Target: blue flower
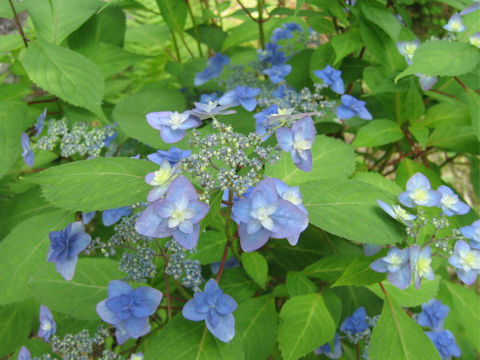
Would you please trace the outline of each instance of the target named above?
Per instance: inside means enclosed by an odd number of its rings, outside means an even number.
[[[87,248],[91,241],[90,235],[84,232],[84,225],[80,222],[75,222],[69,224],[64,230],[49,232],[50,246],[47,257],[47,261],[54,262],[57,270],[65,280],[69,281],[73,278],[79,253]]]
[[[432,261],[431,254],[431,248],[428,246],[423,249],[414,244],[410,249],[410,259],[411,269],[413,273],[415,286],[418,289],[420,289],[422,278],[425,278],[429,280],[434,280],[434,273],[430,265]]]
[[[416,206],[424,206],[433,207],[438,205],[441,199],[442,195],[437,191],[431,190],[431,186],[429,181],[427,177],[420,173],[415,173],[407,182],[406,187],[407,191],[401,193],[398,197],[399,201],[404,205],[408,207],[412,208]]]
[[[113,131],[110,136],[108,136],[104,139],[103,144],[104,147],[109,147],[112,142],[118,137],[118,132],[114,130]],[[116,124],[114,125],[109,125],[105,126],[105,129],[109,129],[107,130],[114,129],[116,125]]]
[[[438,78],[434,76],[429,76],[417,73],[414,75],[420,78],[419,79],[420,86],[423,91],[427,91],[431,89],[436,83],[438,80]]]
[[[411,269],[409,260],[410,252],[409,248],[401,250],[397,248],[391,248],[386,256],[376,260],[370,266],[371,269],[377,272],[383,273],[387,273],[387,278],[392,284],[401,289],[405,289],[408,288],[411,282]]]
[[[184,306],[182,312],[185,318],[192,321],[205,321],[208,330],[218,339],[224,342],[228,342],[235,336],[235,320],[232,313],[237,309],[237,303],[230,295],[224,294],[212,278],[206,284],[203,292],[196,292],[193,299],[189,300]]]
[[[195,86],[199,86],[213,78],[220,76],[224,66],[230,62],[230,59],[226,56],[220,53],[218,53],[213,57],[208,60],[207,67],[202,72],[196,73],[194,81]]]
[[[458,199],[458,195],[455,194],[452,189],[446,186],[442,185],[437,190],[441,195],[441,199],[439,205],[445,215],[449,216],[458,215],[464,215],[470,211],[470,207],[466,204]]]
[[[36,132],[35,137],[38,137],[41,133],[44,127],[44,124],[47,113],[47,108],[45,108],[42,113],[38,116],[37,121],[34,128]]]
[[[267,43],[265,49],[266,50],[259,50],[258,57],[260,61],[264,61],[273,65],[284,65],[287,60],[287,56],[286,58],[285,52],[281,51],[281,46],[275,43]]]
[[[450,32],[462,32],[466,30],[466,26],[463,23],[460,14],[456,13],[455,13],[449,18],[448,23],[443,26],[444,29]]]
[[[162,299],[163,293],[156,289],[144,286],[134,289],[126,282],[118,280],[111,280],[108,286],[108,298],[98,303],[96,307],[97,313],[102,320],[116,327],[116,340],[119,345],[123,344],[127,339],[132,338],[136,339],[146,334],[150,331],[150,326],[147,319],[156,311]]]
[[[365,106],[366,102],[359,100],[354,97],[350,95],[341,95],[341,100],[342,104],[337,108],[337,114],[338,118],[343,119],[349,119],[355,116],[355,115],[365,120],[372,120],[372,116]]]
[[[182,150],[173,146],[167,151],[161,150],[157,150],[157,152],[152,154],[147,155],[147,158],[158,165],[161,165],[165,158],[172,166],[179,162],[183,158],[188,158],[191,154],[191,150]]]
[[[236,86],[235,90],[227,92],[220,98],[219,103],[222,105],[228,105],[232,106],[241,105],[245,110],[249,111],[253,111],[256,107],[257,104],[256,97],[260,92],[260,89],[256,88],[252,88],[245,86]]]
[[[167,190],[165,198],[150,204],[141,214],[135,225],[136,231],[142,235],[159,238],[172,236],[180,245],[187,249],[191,249],[195,247],[198,241],[200,229],[200,222],[209,211],[209,206],[198,200],[197,192],[193,186],[185,176],[180,176],[172,182]]]
[[[127,207],[120,207],[112,209],[104,210],[102,213],[102,221],[105,227],[106,226],[110,226],[118,222],[122,217],[131,215],[132,211],[130,207],[126,206]]]
[[[461,357],[461,352],[456,342],[453,334],[448,330],[440,330],[438,331],[427,331],[426,334],[430,339],[439,353],[442,359],[447,360],[451,359],[452,356],[457,357]]]
[[[378,253],[382,248],[382,246],[380,245],[369,244],[365,243],[364,245],[363,243],[363,252],[365,256],[372,256]]]
[[[469,39],[470,44],[478,48],[480,48],[480,32],[476,32],[476,33],[472,35]],[[480,4],[477,4],[477,5],[480,10]]]
[[[288,29],[289,28],[280,27],[275,29],[274,30],[270,40],[275,43],[276,42],[283,39],[289,39],[293,37],[293,32]]]
[[[311,148],[315,139],[316,130],[311,117],[310,116],[306,116],[295,123],[291,129],[285,127],[281,127],[276,130],[276,138],[281,149],[287,152],[290,152],[294,164],[300,169],[306,172],[310,171],[312,167],[312,155]]]
[[[28,135],[24,132],[21,137],[22,156],[26,164],[31,168],[34,164],[34,155]]]
[[[96,213],[96,211],[90,211],[92,212],[82,213],[82,221],[84,225],[85,225],[89,224],[95,215]]]
[[[288,88],[285,84],[281,84],[279,87],[272,92],[272,96],[273,96],[277,98],[283,98],[286,96]]]
[[[473,4],[468,7],[460,12],[460,16],[461,14],[462,16],[472,12],[480,9],[480,4]],[[475,2],[479,2],[479,0],[472,0]]]
[[[22,346],[19,353],[17,360],[32,360],[31,354],[30,353],[28,349],[24,346]]]
[[[342,323],[340,327],[341,331],[346,333],[348,332],[352,334],[358,334],[363,332],[369,328],[369,324],[368,326],[366,311],[364,307],[360,307],[354,311],[354,312],[351,316],[346,318]]]
[[[338,94],[343,94],[345,91],[344,87],[344,83],[341,77],[341,71],[335,69],[328,64],[324,69],[320,70],[315,70],[314,75],[323,80],[324,84],[328,85],[332,91]]]
[[[440,330],[443,326],[444,320],[448,315],[450,309],[439,300],[432,299],[427,303],[422,304],[422,312],[418,316],[416,320],[418,324],[425,327],[428,327],[432,330]]]
[[[377,200],[378,205],[390,216],[396,220],[401,222],[405,225],[409,227],[412,227],[411,221],[417,218],[415,215],[409,214],[402,208],[398,205],[395,205],[391,206],[381,200]]]
[[[303,31],[302,27],[298,24],[294,22],[289,22],[291,23],[284,23],[282,26],[288,30],[292,32],[299,31]]]
[[[213,102],[217,100],[219,100],[219,98],[216,92],[214,92],[210,94],[201,94],[200,98],[200,102],[206,104],[210,103],[208,102]]]
[[[144,358],[144,354],[142,352],[138,352],[138,353],[131,354],[130,358],[128,359],[131,360],[143,360]]]
[[[407,64],[411,65],[412,63],[413,57],[416,51],[420,45],[420,39],[416,39],[412,41],[401,41],[396,43],[397,48],[401,55],[405,57]]]
[[[470,246],[474,249],[479,249],[480,251],[480,220],[476,220],[472,225],[463,227],[460,228],[460,233],[461,231],[462,235],[471,240],[470,242]]]
[[[274,104],[264,109],[260,112],[255,114],[254,117],[256,121],[255,125],[256,129],[256,133],[261,136],[266,134],[267,130],[278,125],[279,124],[278,120],[272,119],[271,120],[270,115],[278,114],[278,105]]]
[[[51,311],[45,306],[41,304],[40,309],[39,318],[40,324],[38,332],[38,337],[43,338],[48,343],[49,338],[56,333],[56,323],[53,318]]]
[[[330,343],[327,343],[318,348],[314,350],[315,355],[320,355],[324,354],[327,357],[331,359],[338,359],[341,357],[342,353],[342,349],[339,335],[336,333],[334,337],[334,347],[333,352],[330,345]]]
[[[292,69],[291,65],[286,64],[284,65],[275,65],[270,68],[264,70],[263,73],[269,76],[271,82],[275,84],[279,83],[283,81],[285,76],[286,76],[290,73]]]
[[[246,252],[254,251],[260,248],[267,242],[269,238],[275,238],[280,239],[293,237],[305,230],[308,225],[308,217],[300,208],[290,202],[279,197],[275,184],[275,180],[271,178],[262,181],[256,185],[248,199],[241,199],[234,203],[232,219],[238,224],[238,232],[242,249]]]
[[[190,112],[201,120],[212,118],[218,115],[229,115],[237,112],[234,110],[226,110],[232,105],[227,105],[219,106],[217,100],[207,104],[196,102],[194,102],[195,108]]]
[[[179,141],[185,137],[187,128],[188,129],[199,127],[202,123],[197,116],[192,115],[190,111],[186,111],[182,113],[167,111],[163,111],[159,112],[153,112],[146,115],[146,118],[149,124],[155,129],[160,130],[162,140],[167,143],[174,143]]]
[[[167,159],[163,159],[159,170],[149,173],[145,176],[145,180],[147,184],[154,186],[154,188],[148,193],[147,201],[152,202],[156,201],[162,198],[171,183],[179,174],[177,165],[172,166]]]
[[[455,243],[454,249],[454,253],[448,260],[451,265],[455,267],[458,276],[465,284],[470,285],[474,283],[480,270],[480,251],[476,250],[472,250],[468,244],[464,240],[460,240]]]

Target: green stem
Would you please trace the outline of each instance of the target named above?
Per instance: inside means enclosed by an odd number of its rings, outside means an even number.
[[[179,33],[180,38],[187,51],[193,59],[195,57],[192,51],[189,47],[185,40],[185,37],[184,39],[183,33]]]
[[[259,27],[259,31],[260,43],[262,49],[265,49],[265,37],[263,25],[264,24],[263,13],[263,0],[258,0],[257,2],[258,14],[258,18],[257,22]]]
[[[22,38],[23,41],[26,48],[28,48],[28,41],[23,31],[23,29],[18,17],[17,13],[14,6],[12,2],[12,0],[9,0],[10,5],[14,16],[14,21],[13,21]]]
[[[218,0],[215,0],[216,9],[218,18],[219,18],[220,28],[221,29],[223,30],[223,21],[220,10],[219,9],[219,4]]]
[[[175,281],[177,288],[184,297],[188,299],[191,299],[192,297],[185,289],[178,280],[175,280]]]
[[[190,16],[191,17],[194,30],[194,32],[197,43],[199,54],[202,58],[203,56],[203,52],[201,47],[200,38],[197,25],[193,11],[191,6],[189,0],[184,0],[187,5]]]
[[[176,54],[179,63],[181,63],[182,62],[180,53],[177,40],[176,39],[174,32],[171,28],[170,31],[172,38]]]

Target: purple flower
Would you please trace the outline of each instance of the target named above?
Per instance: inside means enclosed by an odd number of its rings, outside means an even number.
[[[470,243],[471,248],[480,250],[480,220],[476,220],[472,225],[463,227],[460,228],[460,233],[461,231],[462,235],[471,240]]]
[[[219,100],[219,98],[216,92],[214,92],[210,94],[201,94],[200,98],[200,102],[206,104],[210,103],[208,102],[213,102],[217,100]]]
[[[276,132],[276,138],[281,149],[287,152],[290,152],[294,164],[300,169],[306,172],[310,171],[312,167],[312,155],[311,148],[315,139],[316,130],[311,117],[310,116],[306,116],[295,123],[291,129],[284,127],[280,127]]]
[[[196,292],[193,299],[189,300],[184,306],[182,312],[185,318],[192,321],[205,321],[207,328],[215,337],[223,342],[228,342],[235,336],[235,320],[232,313],[237,309],[237,303],[230,295],[224,294],[214,279],[210,279],[206,284],[203,292]]]
[[[448,23],[443,26],[444,29],[450,32],[462,32],[466,30],[466,26],[463,23],[460,14],[456,13],[455,13],[449,18]]]
[[[340,329],[343,332],[348,332],[352,334],[358,334],[364,332],[369,326],[367,322],[367,318],[366,311],[364,307],[360,307],[354,311],[354,312],[351,316],[346,318],[341,324]]]
[[[432,299],[427,303],[422,304],[422,312],[418,316],[416,321],[420,326],[428,327],[433,330],[439,330],[443,327],[444,319],[448,316],[449,310],[449,306],[444,305],[440,300]]]
[[[191,249],[195,247],[198,241],[200,229],[200,222],[209,211],[209,206],[199,200],[195,189],[188,179],[184,176],[180,176],[172,182],[167,190],[165,198],[156,201],[147,206],[138,219],[135,226],[137,232],[143,235],[158,238],[173,236],[174,239],[182,246],[187,249]]]
[[[446,186],[442,185],[437,190],[441,195],[441,199],[439,205],[443,212],[447,216],[460,215],[464,215],[470,211],[470,207],[466,204],[458,199],[458,195],[453,192],[452,189]]]
[[[293,37],[293,33],[288,28],[280,27],[275,29],[274,30],[270,40],[275,43],[283,39],[289,39]]]
[[[187,128],[188,129],[199,127],[202,123],[197,116],[192,115],[190,111],[186,111],[182,113],[167,111],[163,111],[159,112],[153,112],[146,115],[146,118],[149,124],[155,129],[160,130],[162,140],[167,143],[174,143],[179,141],[185,137]]]
[[[341,357],[342,353],[342,349],[339,335],[336,333],[334,337],[334,347],[333,352],[330,345],[330,343],[327,343],[318,348],[313,351],[317,355],[322,355],[322,354],[331,359],[338,359]]]
[[[386,256],[376,260],[370,266],[371,269],[377,272],[383,273],[387,273],[387,278],[392,284],[401,289],[405,289],[409,287],[411,282],[411,268],[409,260],[410,252],[409,248],[401,250],[397,248],[391,248]]]
[[[104,210],[102,213],[102,221],[104,226],[110,226],[118,222],[122,217],[131,215],[132,211],[130,207],[126,206],[127,207],[120,207],[112,209]]]
[[[51,311],[45,306],[41,304],[39,316],[40,324],[38,332],[39,337],[44,339],[44,341],[48,342],[49,338],[56,333],[56,323],[53,318]]]
[[[454,253],[448,260],[450,264],[455,267],[458,276],[465,284],[470,285],[474,283],[480,270],[480,251],[476,250],[472,250],[468,244],[464,240],[460,240],[455,243],[454,249]]]
[[[299,31],[303,31],[302,27],[298,24],[294,22],[289,22],[291,23],[284,23],[282,26],[288,30],[292,32]]]
[[[264,61],[273,65],[282,65],[286,63],[287,59],[285,52],[281,51],[281,46],[275,43],[267,43],[265,49],[266,50],[259,50],[258,57],[260,61]]]
[[[165,158],[172,166],[179,162],[183,158],[188,158],[191,154],[191,150],[183,150],[179,149],[173,146],[167,151],[161,150],[157,150],[157,152],[152,154],[147,155],[148,160],[152,161],[160,166]]]
[[[38,137],[41,133],[44,127],[44,124],[47,113],[47,108],[45,108],[42,113],[38,116],[37,121],[34,128],[36,132],[35,137],[39,138]]]
[[[434,280],[434,273],[430,265],[432,261],[431,254],[431,248],[428,246],[423,249],[414,244],[410,249],[410,259],[411,269],[413,273],[415,286],[418,289],[420,289],[422,278],[425,278],[429,280]]]
[[[277,126],[281,123],[280,115],[289,115],[293,113],[294,109],[279,109],[277,105],[274,104],[264,109],[260,112],[254,115],[254,117],[256,120],[255,127],[256,125],[256,133],[261,136],[263,136],[263,141],[269,138],[271,134],[265,135],[267,134],[267,130],[273,128]]]
[[[423,91],[427,91],[431,89],[436,83],[438,80],[438,78],[434,76],[429,76],[417,73],[414,75],[420,78],[419,79],[420,86]]]
[[[241,105],[245,110],[249,111],[253,111],[256,107],[257,104],[256,97],[260,92],[260,89],[256,88],[252,88],[245,86],[236,86],[235,90],[227,92],[220,98],[219,103],[222,105],[227,105],[234,106]]]
[[[381,200],[377,200],[378,205],[390,216],[396,220],[401,222],[405,225],[409,227],[412,227],[411,221],[417,218],[415,215],[409,214],[402,208],[398,205],[395,205],[391,206]]]
[[[80,222],[72,222],[64,230],[49,232],[50,246],[47,257],[47,261],[54,262],[57,270],[65,280],[69,281],[73,278],[79,253],[87,248],[91,241],[90,235],[84,232],[84,225]]]
[[[344,83],[341,77],[341,71],[335,69],[328,64],[324,69],[320,70],[315,70],[314,75],[323,80],[324,84],[328,85],[332,91],[338,94],[343,94],[345,91],[344,87]]]
[[[480,4],[473,4],[468,7],[460,12],[460,16],[461,14],[462,16],[472,12],[480,9]],[[480,1],[478,0],[473,0],[473,1],[478,3]]]
[[[365,106],[366,102],[359,100],[354,97],[346,94],[341,96],[341,100],[342,104],[337,108],[337,114],[338,118],[343,119],[349,119],[355,116],[355,115],[365,120],[372,120],[372,116]]]
[[[401,41],[396,43],[397,48],[400,54],[405,57],[407,64],[411,65],[412,63],[413,57],[416,51],[420,45],[420,39],[416,39],[412,41]]]
[[[401,193],[398,197],[399,201],[404,205],[408,207],[412,208],[416,206],[424,206],[433,207],[438,205],[441,199],[442,195],[437,191],[431,190],[431,186],[429,181],[427,177],[420,173],[415,173],[407,182],[406,187],[407,191]]]
[[[90,211],[92,212],[82,213],[82,221],[84,225],[85,225],[89,224],[95,215],[96,213],[96,211]]]
[[[286,200],[279,197],[274,178],[270,178],[262,181],[256,185],[248,199],[241,199],[234,203],[232,219],[239,225],[238,230],[241,246],[244,252],[249,252],[254,251],[260,248],[267,242],[269,238],[275,238],[280,239],[293,237],[305,230],[308,225],[308,217],[299,207]]]
[[[283,98],[286,96],[288,88],[285,84],[281,84],[279,87],[272,92],[272,96],[276,97],[277,98]]]
[[[21,137],[22,156],[24,160],[25,163],[31,168],[34,164],[34,155],[28,135],[24,132]]]
[[[156,201],[162,198],[171,183],[179,174],[177,165],[172,166],[167,159],[163,159],[159,170],[146,174],[145,179],[146,183],[155,187],[148,193],[147,201],[152,202]]]
[[[290,73],[292,69],[291,65],[286,64],[284,65],[275,65],[270,68],[264,70],[263,73],[269,76],[271,82],[275,84],[279,83],[283,81],[285,76],[286,76]]]
[[[19,353],[17,360],[32,360],[31,354],[30,353],[28,349],[24,346],[22,346]]]
[[[116,327],[116,340],[119,345],[123,344],[127,339],[132,338],[136,339],[146,334],[150,331],[150,326],[147,319],[156,311],[162,299],[163,293],[156,289],[144,286],[134,289],[127,283],[119,280],[111,280],[108,286],[108,298],[97,304],[96,309],[97,313],[102,320]]]
[[[220,76],[224,66],[230,62],[230,59],[226,56],[220,53],[218,53],[213,57],[208,60],[207,67],[202,72],[196,73],[194,81],[194,85],[197,86],[201,85],[209,80]]]
[[[234,110],[226,110],[232,105],[227,105],[219,106],[217,100],[206,104],[200,102],[194,102],[195,108],[190,112],[201,120],[212,118],[218,115],[229,115],[237,112]]]
[[[453,334],[448,330],[440,330],[438,331],[427,331],[426,334],[430,339],[439,353],[442,359],[446,360],[451,359],[452,356],[457,357],[461,357],[461,352],[456,342]]]

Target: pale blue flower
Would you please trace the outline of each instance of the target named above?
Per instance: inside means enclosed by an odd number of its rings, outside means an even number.
[[[377,200],[378,205],[390,216],[394,219],[400,222],[409,227],[412,227],[411,221],[416,219],[416,215],[408,214],[403,208],[398,205],[393,205],[391,206],[381,200]]]
[[[200,102],[206,104],[210,103],[208,102],[213,102],[217,100],[219,100],[219,98],[216,92],[214,92],[210,94],[201,94],[199,103]]]
[[[152,112],[146,115],[146,118],[149,124],[155,129],[160,130],[160,134],[163,141],[167,143],[174,143],[179,141],[184,138],[188,129],[199,127],[202,123],[197,116],[192,115],[191,111],[186,111],[182,113],[167,111],[163,111],[159,112]]]
[[[455,267],[458,276],[465,284],[470,285],[474,283],[480,270],[480,250],[472,250],[468,244],[464,240],[460,240],[455,243],[454,249],[454,253],[448,260],[450,264]]]
[[[281,27],[274,29],[274,30],[270,40],[275,43],[283,39],[289,39],[293,37],[293,32],[288,29],[283,27]]]
[[[32,360],[31,354],[30,353],[28,349],[24,346],[22,346],[20,350],[19,354],[17,358],[17,360]]]
[[[42,113],[38,116],[37,121],[34,128],[36,132],[35,137],[39,138],[38,137],[41,133],[44,127],[44,124],[47,113],[47,108],[45,108]]]
[[[452,190],[452,189],[446,186],[442,185],[436,190],[441,193],[441,199],[439,205],[443,212],[447,216],[460,215],[464,215],[470,211],[470,207],[463,202],[459,200],[458,196]]]
[[[193,299],[189,300],[184,306],[182,312],[185,318],[192,321],[205,321],[207,328],[215,337],[223,342],[228,342],[233,339],[235,332],[235,320],[232,313],[237,309],[237,303],[230,295],[224,294],[214,279],[210,279],[206,284],[203,292],[196,292]]]
[[[340,329],[343,332],[348,332],[352,334],[358,334],[363,332],[369,328],[366,311],[364,307],[358,307],[351,316],[346,318],[341,324]]]
[[[54,262],[57,270],[65,280],[69,281],[73,278],[79,253],[83,251],[87,248],[91,241],[90,235],[84,232],[84,225],[80,222],[72,222],[64,230],[49,232],[50,246],[47,257],[47,261]]]
[[[210,58],[207,63],[207,66],[204,71],[195,74],[194,85],[198,86],[203,84],[211,79],[218,77],[221,73],[225,65],[226,65],[231,61],[228,57],[220,53],[216,53],[214,57]]]
[[[147,155],[147,159],[157,164],[157,165],[161,165],[165,158],[172,166],[178,163],[181,159],[189,157],[191,154],[191,150],[183,150],[179,149],[173,146],[167,151],[161,150],[156,150],[158,152]]]
[[[94,217],[96,213],[96,211],[90,211],[92,212],[82,213],[82,221],[84,225],[85,225],[89,224]]]
[[[405,289],[409,287],[411,282],[411,269],[409,260],[410,254],[410,249],[405,249],[401,250],[397,248],[391,248],[386,256],[376,260],[370,266],[371,269],[377,272],[383,273],[387,273],[387,278],[392,284],[401,289]]]
[[[381,245],[369,244],[365,244],[367,243],[363,244],[363,252],[365,256],[372,256],[378,253],[382,248],[382,246]]]
[[[226,93],[220,98],[219,103],[222,105],[227,105],[234,106],[241,105],[245,110],[249,111],[253,111],[256,107],[257,104],[256,97],[260,92],[260,89],[256,88],[251,88],[247,86],[237,86],[235,89]]]
[[[104,210],[102,213],[102,221],[104,226],[110,226],[118,222],[122,217],[131,215],[132,213],[132,209],[128,206],[124,206],[126,207],[119,207],[112,209]]]
[[[334,344],[333,342],[334,347],[333,352],[330,345],[330,343],[327,343],[318,348],[313,351],[317,355],[322,355],[322,354],[331,359],[339,359],[342,355],[342,349],[339,335],[336,333],[334,337]]]
[[[448,23],[443,26],[444,29],[450,32],[458,32],[456,33],[462,32],[466,30],[466,26],[464,25],[461,17],[459,13],[455,13],[449,18]]]
[[[460,228],[460,233],[461,231],[462,235],[471,240],[470,243],[471,248],[480,250],[480,220],[476,220],[472,225],[463,227]]]
[[[47,343],[51,335],[55,335],[57,326],[52,314],[48,307],[41,305],[40,308],[39,318],[40,324],[38,332],[38,337],[43,338]]]
[[[314,75],[323,80],[323,83],[329,86],[331,90],[338,94],[342,94],[345,92],[344,83],[341,77],[341,71],[335,69],[328,64],[324,69],[320,70],[315,70]]]
[[[473,0],[474,2],[478,2],[477,3],[477,4],[473,4],[468,7],[460,12],[460,16],[461,14],[462,16],[472,12],[480,9],[480,4],[478,4],[480,1],[480,0]]]
[[[419,79],[420,86],[423,91],[427,91],[431,89],[436,83],[438,80],[439,79],[435,76],[429,76],[417,73],[414,75],[417,76]]]
[[[443,360],[448,360],[452,357],[461,357],[461,352],[456,342],[453,334],[448,330],[440,330],[438,331],[427,331],[426,334],[430,339],[438,351],[440,355]]]
[[[430,245],[424,248],[420,248],[417,244],[410,247],[410,259],[411,269],[413,273],[415,288],[420,289],[422,279],[425,278],[429,280],[434,280],[434,273],[431,267],[432,258],[431,257],[431,250]]]
[[[401,193],[398,197],[399,201],[404,205],[408,207],[412,208],[416,206],[425,206],[432,207],[437,206],[440,202],[442,195],[437,191],[431,189],[430,183],[427,177],[420,173],[416,173],[407,181],[406,188],[407,191]]]
[[[26,164],[31,168],[34,164],[34,155],[28,135],[24,132],[21,137],[22,156]]]
[[[432,299],[427,303],[422,304],[422,312],[418,316],[416,320],[419,325],[426,327],[428,327],[433,330],[438,330],[442,329],[445,319],[448,315],[450,309],[439,300]]]
[[[281,46],[275,43],[267,43],[265,49],[266,50],[258,50],[258,57],[260,61],[264,61],[273,65],[282,65],[286,63],[287,59],[285,52],[281,51]]]
[[[101,319],[107,323],[114,325],[116,329],[116,341],[120,345],[130,338],[136,339],[146,334],[150,331],[150,326],[148,320],[151,315],[155,313],[161,301],[163,296],[162,292],[156,289],[144,286],[134,289],[126,282],[118,280],[111,280],[108,286],[108,298],[100,302],[96,306],[96,310]]]
[[[237,113],[235,110],[226,110],[232,105],[227,105],[219,106],[218,100],[205,104],[200,102],[194,102],[195,108],[190,112],[201,120],[212,118],[219,115],[228,115]]]
[[[341,105],[337,109],[337,114],[338,118],[343,119],[349,119],[355,116],[357,116],[362,119],[367,120],[372,120],[372,116],[365,106],[366,102],[359,100],[354,97],[350,95],[345,94],[341,96]]]
[[[476,33],[472,35],[469,39],[469,43],[478,48],[480,48],[480,32],[476,32]],[[480,8],[480,4],[477,4],[478,8]]]
[[[420,45],[420,39],[416,39],[412,41],[401,41],[396,43],[397,48],[401,55],[405,57],[407,64],[411,65],[412,63],[413,57],[416,51]]]
[[[147,197],[147,202],[153,202],[161,199],[166,192],[169,186],[174,179],[179,176],[179,170],[177,165],[171,165],[167,159],[163,159],[160,167],[157,171],[149,173],[145,176],[146,183],[154,187],[149,193]]]
[[[275,84],[282,82],[286,76],[290,73],[292,69],[291,65],[285,64],[283,65],[275,65],[270,68],[264,70],[263,73],[269,76],[271,82]]]

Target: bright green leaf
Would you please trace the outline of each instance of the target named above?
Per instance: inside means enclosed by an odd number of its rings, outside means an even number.
[[[341,276],[332,286],[349,286],[347,285],[358,286],[375,284],[385,279],[385,275],[374,271],[369,268],[370,264],[375,260],[371,257],[360,256],[354,259]]]
[[[187,6],[185,2],[176,0],[156,0],[162,16],[166,22],[172,30],[178,33],[182,33],[183,31],[187,16]]]
[[[435,279],[431,281],[427,280],[423,280],[420,289],[416,289],[413,284],[408,288],[403,290],[399,289],[385,280],[382,283],[387,292],[393,300],[401,306],[410,307],[418,306],[428,301],[436,296],[439,288],[440,277],[437,275]],[[385,299],[384,295],[378,284],[374,284],[366,287],[381,298]]]
[[[300,272],[293,272],[291,271],[287,273],[286,282],[285,284],[287,289],[288,293],[291,297],[299,295],[303,295],[307,294],[316,293],[318,290],[317,286],[310,280],[307,277],[307,276]]]
[[[396,122],[389,120],[374,120],[363,126],[362,126],[358,132],[356,137],[353,143],[354,146],[359,147],[367,147],[378,146],[388,144],[402,139],[404,135],[400,127]]]
[[[241,256],[242,263],[243,267],[249,276],[259,285],[264,288],[267,281],[268,275],[268,264],[264,257],[260,253],[256,252],[252,252],[248,253],[244,252]]]

